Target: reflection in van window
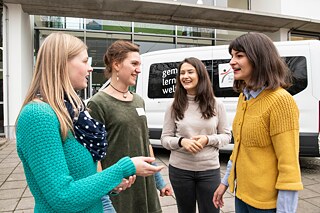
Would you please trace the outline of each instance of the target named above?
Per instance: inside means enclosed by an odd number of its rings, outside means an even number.
[[[176,76],[178,71],[178,67],[180,62],[167,62],[165,63],[155,63],[150,66],[149,74],[148,97],[152,99],[157,98],[172,98],[175,90]],[[216,97],[238,97],[240,93],[236,93],[233,89],[233,71],[229,64],[230,59],[221,59],[217,60],[204,60],[202,61],[205,65],[209,74],[213,87]],[[302,56],[297,56],[293,57],[283,57],[289,68],[292,73],[293,79],[293,85],[287,90],[293,95],[294,95],[304,90],[307,86],[307,69],[306,58]]]
[[[288,93],[289,91],[291,95],[294,95],[302,91],[306,88],[308,83],[307,80],[307,69],[306,58],[302,56],[294,57],[284,57],[284,59],[287,64],[289,68],[292,73],[292,85],[289,89],[288,87]]]

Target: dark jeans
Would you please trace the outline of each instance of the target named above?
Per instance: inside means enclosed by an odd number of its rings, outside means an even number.
[[[203,171],[191,171],[179,169],[169,165],[169,176],[176,198],[178,210],[179,213],[196,213],[196,201],[198,205],[199,213],[219,213],[219,209],[215,208],[212,201],[213,196],[214,192],[220,183],[220,169],[211,170]]]
[[[238,213],[276,213],[276,209],[258,209],[251,206],[247,204],[241,200],[239,198],[235,197],[235,212]]]

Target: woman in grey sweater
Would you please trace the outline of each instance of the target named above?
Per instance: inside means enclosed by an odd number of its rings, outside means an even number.
[[[228,125],[225,108],[221,101],[215,99],[209,76],[205,66],[198,58],[187,58],[179,64],[176,82],[176,88],[173,102],[167,110],[165,114],[164,123],[161,139],[162,146],[171,151],[169,163],[169,177],[176,196],[178,209],[180,213],[196,213],[196,202],[198,203],[199,213],[214,212],[219,212],[219,209],[215,208],[212,202],[212,197],[215,190],[218,186],[220,182],[219,148],[229,143],[231,139],[231,134]]]

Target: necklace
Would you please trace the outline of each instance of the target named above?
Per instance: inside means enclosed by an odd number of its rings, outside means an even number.
[[[128,90],[124,92],[117,89],[110,83],[110,86],[115,90],[118,92],[123,94],[123,98],[125,98],[126,100],[127,96]]]

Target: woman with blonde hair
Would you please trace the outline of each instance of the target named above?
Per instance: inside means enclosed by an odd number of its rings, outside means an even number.
[[[87,79],[92,68],[88,63],[87,47],[81,40],[71,35],[59,33],[53,33],[46,38],[39,50],[31,84],[16,122],[17,152],[23,164],[25,175],[31,192],[34,197],[35,203],[34,212],[103,212],[101,198],[113,190],[119,192],[131,186],[135,180],[135,175],[147,176],[159,171],[162,167],[156,167],[149,164],[155,159],[147,157],[130,158],[125,156],[104,171],[97,173],[97,162],[105,157],[107,148],[106,133],[104,125],[92,119],[88,113],[81,99],[76,92],[87,87]]]

